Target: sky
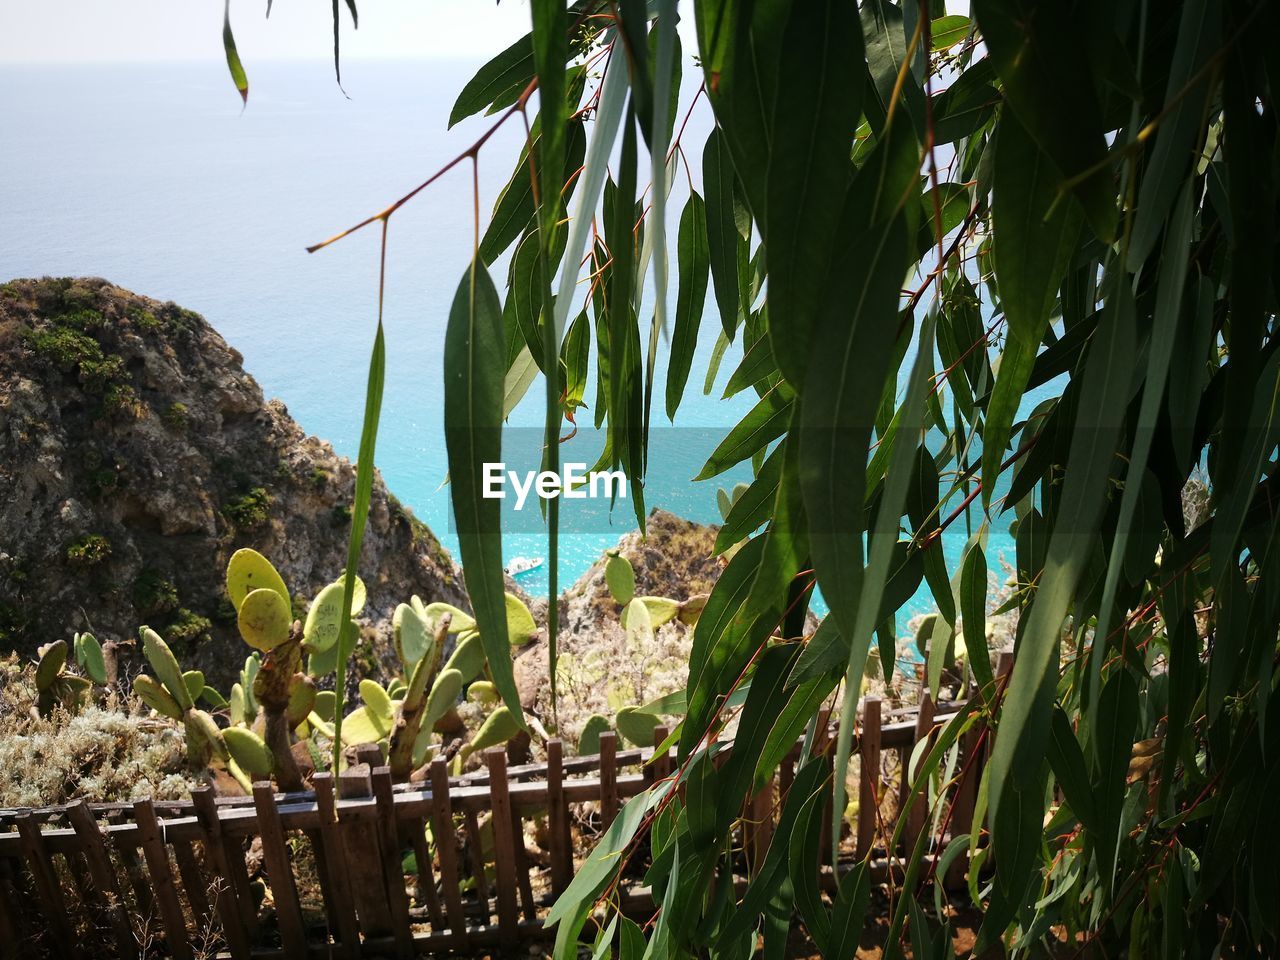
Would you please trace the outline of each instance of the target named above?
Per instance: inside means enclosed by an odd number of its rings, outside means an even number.
[[[218,0],[0,0],[0,63],[71,62],[224,61],[221,34],[223,3]],[[359,0],[360,27],[353,31],[344,3],[342,13],[342,51],[344,59],[475,59],[494,53],[529,30],[528,0],[367,0]],[[265,19],[266,0],[231,0],[231,18],[239,53],[245,63],[330,57],[332,49],[332,24],[328,5],[314,0],[274,0],[270,20]]]
[[[223,61],[221,35],[223,5],[219,0],[0,0],[0,63]],[[529,0],[358,0],[362,15],[359,30],[353,30],[343,7],[342,47],[344,59],[475,59],[489,56],[529,31]],[[266,0],[231,0],[231,18],[239,52],[245,63],[330,57],[332,47],[332,26],[327,4],[312,0],[274,0],[270,21],[265,18]],[[968,14],[968,0],[945,0],[947,12]]]

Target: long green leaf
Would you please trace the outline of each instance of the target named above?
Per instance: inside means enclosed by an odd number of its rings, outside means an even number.
[[[993,202],[995,268],[1007,324],[1006,344],[986,413],[982,455],[983,503],[989,510],[1012,426],[1045,331],[1058,286],[1079,234],[1080,218],[1073,203],[1063,203],[1051,214],[1057,198],[1057,183],[1048,157],[1037,147],[1017,116],[1007,111],[1001,117],[995,156],[997,187]]]
[[[1120,576],[1158,418],[1162,410],[1166,381],[1175,347],[1180,305],[1186,284],[1192,225],[1192,182],[1188,182],[1181,193],[1166,236],[1151,337],[1147,355],[1146,376],[1137,426],[1129,459],[1119,517],[1106,573],[1101,605],[1090,660],[1090,718],[1095,716],[1102,661],[1107,645]]]
[[[733,340],[739,312],[737,247],[740,239],[734,216],[734,169],[722,134],[714,126],[702,151],[704,188],[706,192],[707,233],[710,270],[723,333],[728,340]]]
[[[505,353],[500,304],[493,282],[482,265],[473,264],[460,283],[450,312],[444,348],[445,391],[444,412],[451,495],[466,586],[494,682],[505,704],[518,719],[524,717],[515,684],[507,627],[501,536],[501,500],[482,497],[484,463],[500,463],[503,402],[503,360]]]
[[[729,433],[713,452],[694,480],[704,480],[715,476],[752,456],[782,435],[791,419],[793,400],[776,387],[767,393]]]
[[[343,578],[343,597],[341,611],[352,610],[359,561],[368,515],[375,470],[375,452],[385,378],[385,342],[380,316],[372,350],[367,381],[365,407],[356,470],[356,480],[352,508],[346,567]],[[335,684],[338,699],[334,719],[332,771],[339,772],[342,746],[341,728],[345,701],[347,659],[355,647],[358,636],[354,622],[345,617],[337,648]]]
[[[864,85],[862,69],[862,31],[854,5],[838,0],[813,0],[793,5],[782,37],[767,184],[771,346],[783,373],[798,390],[803,382],[816,316],[823,304],[824,286],[840,214],[839,202],[848,187],[852,171],[849,150],[853,125],[860,112]]]
[[[243,103],[247,104],[249,89],[247,77],[238,53],[230,21],[230,0],[225,0],[224,7],[224,20],[222,34],[225,55],[229,71],[237,90],[241,95]]]
[[[709,258],[705,202],[695,190],[687,202],[681,217],[678,238],[678,256],[679,278],[674,330],[666,384],[666,414],[673,420],[682,398],[697,347],[698,332],[704,310],[708,279]]]
[[[1130,391],[1135,340],[1135,310],[1127,279],[1122,275],[1111,281],[1110,316],[1090,349],[1058,513],[1035,597],[1030,609],[1000,718],[1001,729],[1017,731],[1017,735],[997,736],[991,762],[991,796],[998,834],[1000,807],[1009,787],[1025,799],[1038,781],[1050,723],[1049,705],[1039,696],[1041,688],[1055,681],[1057,666],[1054,660],[1062,625],[1089,554],[1090,532],[1097,528],[1106,499],[1118,439]]]

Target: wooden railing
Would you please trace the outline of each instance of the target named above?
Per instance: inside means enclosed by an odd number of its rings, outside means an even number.
[[[311,792],[277,795],[269,783],[256,783],[252,797],[215,797],[209,787],[194,790],[189,800],[72,805],[0,812],[0,958],[61,957],[289,958],[415,955],[505,947],[542,934],[540,919],[574,874],[574,856],[582,858],[625,800],[671,773],[674,754],[654,755],[654,748],[619,751],[613,734],[604,734],[599,755],[565,759],[560,741],[549,741],[545,763],[509,767],[503,748],[489,750],[482,771],[451,779],[442,758],[432,763],[426,782],[395,785],[376,745],[367,747],[339,777],[317,772]],[[904,770],[913,748],[946,720],[927,698],[906,718],[883,716],[879,699],[866,698],[856,745],[860,762],[860,807],[851,842],[858,857],[872,850],[882,874],[902,852],[872,848],[885,841],[875,816],[892,823],[905,795]],[[777,811],[801,756],[798,743],[771,784],[743,811],[743,871],[749,874],[767,849]],[[950,835],[969,832],[977,780],[976,771],[962,779],[950,798]],[[639,862],[625,872],[624,903],[652,910]],[[927,820],[923,803],[910,811],[903,850],[910,850]],[[885,783],[902,785],[898,796],[883,796]],[[961,862],[948,879],[962,881],[966,864]],[[658,727],[655,745],[666,739],[667,729]]]

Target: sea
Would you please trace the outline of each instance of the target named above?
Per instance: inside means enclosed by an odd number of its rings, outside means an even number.
[[[448,130],[448,115],[458,91],[479,64],[471,61],[347,61],[342,91],[335,83],[330,62],[317,60],[253,64],[251,97],[244,108],[221,63],[0,66],[0,279],[48,275],[98,275],[132,290],[196,310],[236,349],[267,396],[279,398],[306,431],[330,441],[339,453],[354,458],[359,442],[368,363],[378,312],[379,235],[374,225],[312,255],[305,248],[383,209],[463,151],[493,124],[494,118],[473,117]],[[390,222],[383,318],[387,348],[386,387],[375,461],[389,488],[458,555],[450,514],[443,426],[443,341],[450,306],[473,245],[472,171],[465,161],[398,211]],[[719,522],[718,491],[751,479],[749,463],[703,482],[693,480],[720,439],[757,399],[750,390],[724,399],[725,383],[743,355],[739,344],[730,345],[712,382],[702,382],[720,330],[710,291],[692,374],[674,423],[663,413],[667,344],[662,343],[656,373],[645,503],[696,521]],[[564,502],[559,575],[562,590],[638,523],[630,499],[607,506]],[[480,152],[478,173],[483,216],[513,171],[524,135],[517,119],[498,130]],[[700,152],[712,122],[705,100],[691,112],[681,140],[690,164],[677,175],[669,202],[668,229],[673,240],[690,181],[700,190]],[[507,500],[503,549],[507,559],[547,556],[546,536],[533,498],[518,517]],[[566,457],[592,464],[603,443],[594,426],[594,384]],[[540,382],[511,414],[512,437],[534,436],[544,417]],[[990,568],[1014,554],[1006,521],[996,523],[987,549]],[[943,540],[953,575],[967,535],[960,529]],[[546,563],[519,578],[532,594],[547,590]],[[899,615],[898,626],[930,605],[923,590]],[[688,66],[678,115],[682,120],[697,88]],[[506,263],[493,267],[500,288]],[[649,283],[645,324],[655,296]]]

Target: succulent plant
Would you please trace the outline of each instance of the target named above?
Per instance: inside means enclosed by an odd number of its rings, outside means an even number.
[[[606,552],[605,574],[606,583],[610,593],[619,604],[625,605],[629,604],[635,595],[635,579],[633,567],[630,562],[615,549]]]
[[[432,696],[428,695],[427,686],[438,664],[439,653],[452,621],[451,613],[446,613],[435,623],[434,632],[426,633],[427,621],[414,607],[401,604],[396,614],[405,613],[396,630],[397,647],[407,668],[412,666],[410,681],[405,689],[389,744],[389,763],[393,778],[402,780],[408,777],[415,764],[415,759],[425,753],[432,725],[437,717],[431,717]],[[460,693],[461,683],[454,681],[457,671],[450,671],[447,683],[458,687],[449,699],[450,706]],[[419,746],[420,734],[424,726],[428,733],[428,740]],[[434,695],[442,675],[431,689]]]
[[[101,685],[106,685],[108,681],[108,674],[102,646],[91,633],[75,633],[73,637],[73,650],[76,661],[94,683]]]
[[[653,744],[654,731],[662,720],[657,714],[646,712],[643,708],[632,706],[622,707],[615,715],[614,722],[619,734],[635,747],[647,747]]]
[[[285,791],[303,790],[304,783],[292,751],[292,729],[306,719],[314,702],[315,686],[301,671],[304,628],[302,623],[293,619],[291,599],[283,580],[268,559],[256,551],[246,548],[235,551],[229,562],[226,577],[228,595],[237,612],[237,624],[242,637],[249,646],[265,655],[254,666],[247,661],[241,684],[244,706],[240,712],[246,717],[258,711],[249,709],[251,702],[262,709],[263,719],[261,738],[272,756],[272,766],[278,786]]]
[[[455,760],[459,771],[468,757],[491,747],[505,743],[523,729],[519,721],[511,712],[509,708],[504,705],[494,710],[485,720],[470,742],[461,749]]]
[[[58,640],[42,646],[37,650],[39,658],[36,670],[36,684],[38,693],[37,710],[43,716],[47,715],[59,704],[69,711],[75,712],[84,704],[92,687],[92,680],[65,672],[68,655],[68,646],[65,640]]]
[[[195,670],[183,672],[169,646],[158,633],[144,625],[140,630],[144,654],[156,676],[143,674],[136,677],[133,686],[135,694],[160,715],[184,722],[188,761],[193,768],[204,768],[215,758],[222,764],[228,764],[231,758],[220,730],[210,714],[196,707],[195,702],[205,694],[206,688],[203,673]]]
[[[578,756],[597,755],[600,751],[600,735],[610,729],[609,719],[598,713],[590,716],[585,723],[578,740]]]

